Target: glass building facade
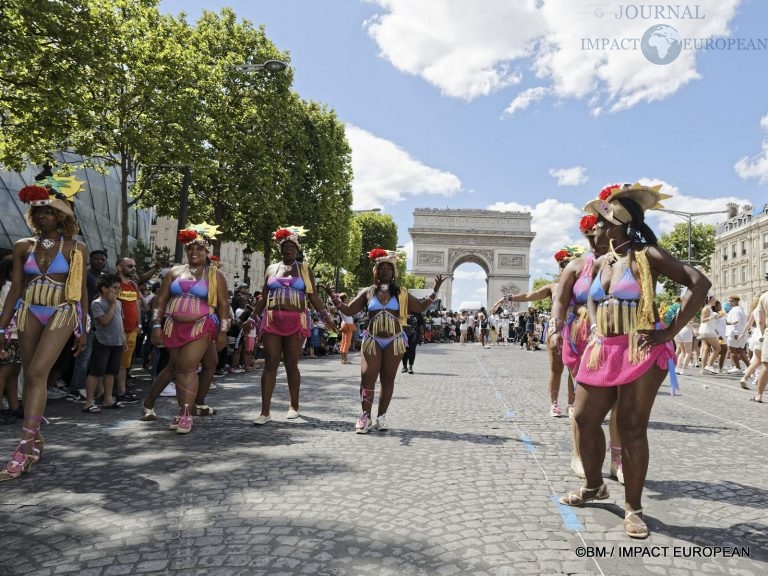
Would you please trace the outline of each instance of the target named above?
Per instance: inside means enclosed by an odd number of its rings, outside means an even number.
[[[115,166],[102,171],[89,168],[78,168],[73,175],[84,183],[74,202],[74,210],[80,229],[80,233],[89,251],[99,248],[108,252],[108,268],[113,271],[121,242],[121,220],[119,171]],[[18,199],[18,193],[21,188],[35,182],[35,176],[43,170],[41,166],[30,166],[23,172],[0,171],[0,255],[10,253],[17,239],[33,236],[23,217],[29,206]],[[138,239],[149,244],[150,228],[150,211],[131,208],[129,212],[129,246]],[[55,153],[56,164],[82,165],[83,157],[69,153]]]

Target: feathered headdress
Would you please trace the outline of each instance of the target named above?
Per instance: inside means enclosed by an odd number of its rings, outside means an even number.
[[[210,245],[210,240],[214,240],[218,232],[218,226],[204,222],[200,224],[194,224],[182,230],[178,234],[178,240],[186,246],[197,243],[202,245],[207,249]]]
[[[280,246],[284,241],[289,241],[295,244],[300,251],[301,247],[298,239],[309,231],[299,226],[285,226],[287,227],[282,227],[273,233],[273,237],[276,243]]]
[[[399,259],[397,253],[397,252],[386,250],[380,247],[376,247],[369,252],[368,255],[369,259],[374,263],[374,273],[376,272],[376,268],[381,264],[386,262],[391,264],[395,271],[395,276],[397,273],[397,263]]]
[[[630,199],[637,203],[643,211],[663,208],[659,201],[672,197],[660,192],[662,185],[646,186],[639,183],[621,185],[615,184],[604,188],[596,199],[588,203],[584,209],[587,213],[603,216],[607,221],[617,225],[630,223],[632,218],[628,211],[618,200],[623,199]]]
[[[570,245],[562,247],[562,249],[555,253],[554,258],[559,263],[568,262],[583,255],[585,252],[585,248],[577,245]]]
[[[72,204],[75,195],[80,191],[84,181],[78,181],[75,177],[53,175],[36,180],[35,184],[23,187],[18,194],[20,200],[33,206],[49,206],[74,218]]]

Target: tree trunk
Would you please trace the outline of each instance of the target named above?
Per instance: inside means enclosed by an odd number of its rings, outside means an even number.
[[[129,219],[128,217],[129,211],[128,184],[129,167],[130,161],[127,154],[121,154],[120,167],[120,180],[121,202],[121,240],[119,257],[126,257],[128,253]]]

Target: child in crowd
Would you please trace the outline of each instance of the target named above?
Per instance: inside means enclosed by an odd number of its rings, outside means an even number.
[[[86,384],[86,400],[83,411],[90,413],[99,413],[102,409],[95,403],[94,396],[99,382],[103,382],[104,397],[103,404],[104,408],[121,408],[125,407],[113,397],[114,380],[120,369],[120,361],[125,345],[121,303],[117,298],[121,285],[120,277],[115,274],[102,274],[96,281],[100,296],[91,303],[92,329],[94,333],[93,349],[88,369],[88,376]]]

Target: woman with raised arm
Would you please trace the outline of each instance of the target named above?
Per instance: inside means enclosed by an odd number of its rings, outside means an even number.
[[[360,389],[362,412],[355,426],[357,434],[367,434],[373,424],[371,417],[376,380],[380,379],[381,387],[375,428],[382,431],[388,429],[387,412],[393,394],[395,377],[407,343],[404,330],[409,312],[418,313],[424,312],[435,300],[444,279],[441,274],[436,276],[434,289],[430,296],[420,300],[409,293],[407,288],[398,286],[396,272],[397,253],[375,248],[369,252],[369,258],[374,262],[372,286],[362,289],[348,305],[341,301],[332,286],[326,286],[326,290],[330,296],[334,305],[343,314],[352,316],[365,309],[368,316],[368,328],[363,334],[361,349],[361,384]]]
[[[40,427],[47,401],[47,381],[49,373],[73,332],[76,337],[72,355],[77,356],[85,347],[87,338],[85,318],[88,308],[86,285],[86,251],[84,243],[74,238],[79,232],[71,201],[81,184],[73,178],[49,177],[19,191],[19,199],[31,205],[26,215],[27,223],[37,236],[18,240],[14,245],[11,283],[0,318],[0,347],[5,347],[11,322],[15,313],[24,379],[23,401],[24,415],[21,441],[7,464],[0,472],[0,481],[17,478],[42,457],[44,442]]]
[[[199,380],[197,369],[213,341],[221,351],[227,344],[227,335],[231,321],[226,279],[216,265],[209,265],[207,259],[211,241],[218,232],[217,227],[205,223],[191,226],[179,233],[179,239],[184,245],[188,264],[174,266],[165,275],[158,290],[152,317],[152,343],[156,346],[164,346],[168,351],[170,358],[169,363],[175,371],[176,393],[180,413],[172,419],[168,429],[184,434],[191,432],[193,423],[191,407],[195,405],[198,394]],[[148,416],[148,408],[143,405],[144,417]]]
[[[290,399],[287,419],[299,418],[300,371],[297,364],[302,353],[302,344],[311,334],[312,327],[306,301],[311,303],[328,329],[336,330],[333,320],[317,293],[314,276],[309,266],[296,260],[300,250],[299,237],[307,232],[301,227],[293,226],[279,229],[273,235],[281,254],[281,261],[269,266],[265,272],[265,280],[261,297],[254,306],[253,316],[262,315],[261,323],[262,343],[265,355],[265,364],[261,379],[262,406],[260,414],[253,423],[259,426],[271,421],[271,401],[276,381],[277,371],[282,356],[287,376]]]
[[[596,242],[609,240],[609,253],[597,260],[594,266],[594,279],[589,291],[588,307],[592,334],[578,371],[575,413],[586,480],[582,487],[568,493],[559,500],[564,505],[581,506],[590,501],[607,499],[609,494],[601,472],[605,451],[605,439],[602,429],[603,419],[617,400],[617,421],[622,440],[622,460],[625,483],[625,507],[624,533],[632,538],[647,538],[649,531],[643,519],[642,495],[649,459],[647,428],[651,410],[659,388],[675,358],[672,338],[690,320],[703,303],[711,283],[700,271],[679,261],[657,245],[657,238],[645,221],[645,210],[660,207],[659,200],[669,197],[660,193],[660,186],[650,187],[639,184],[606,187],[584,210],[597,216]],[[659,273],[688,288],[679,312],[669,327],[662,327],[654,300],[656,282]]]
[[[563,361],[560,351],[555,352],[552,346],[547,346],[547,353],[549,361],[550,371],[548,383],[551,405],[549,414],[553,417],[563,417],[562,409],[559,405],[559,393],[562,375],[564,368]],[[518,302],[539,301],[549,297],[553,299],[558,287],[560,275],[557,282],[551,283],[529,293],[506,295],[493,304],[493,309],[497,309],[505,302]],[[561,273],[571,261],[582,256],[586,250],[580,246],[565,246],[554,255]],[[567,386],[568,392],[567,407],[567,415],[571,416],[574,399],[574,386],[572,377],[569,372]],[[532,350],[532,346],[529,335],[528,349]]]

